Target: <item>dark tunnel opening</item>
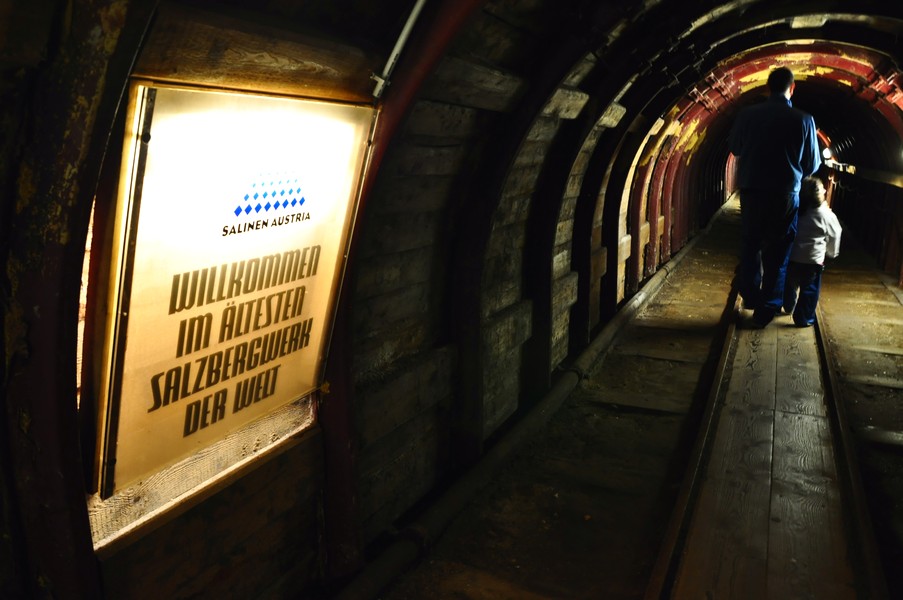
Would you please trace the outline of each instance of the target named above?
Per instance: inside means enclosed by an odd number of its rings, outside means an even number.
[[[732,56],[691,86],[685,101],[705,107],[698,114],[698,130],[704,132],[703,139],[691,152],[702,165],[691,166],[688,193],[700,196],[697,227],[702,225],[734,190],[729,189],[730,173],[724,173],[729,160],[725,143],[734,115],[742,106],[763,100],[762,76],[775,66],[786,65],[797,71],[798,86],[793,99],[794,105],[812,114],[818,126],[822,145],[829,154],[820,176],[838,181],[836,199],[838,213],[851,224],[851,230],[863,240],[884,269],[899,279],[902,257],[893,249],[899,246],[897,230],[900,174],[903,169],[901,134],[899,71],[894,60],[885,53],[886,49],[872,50],[851,46],[844,42],[787,41],[768,43],[746,56]],[[758,88],[748,82],[758,79]],[[693,114],[692,108],[683,114]],[[804,36],[815,32],[801,32]]]

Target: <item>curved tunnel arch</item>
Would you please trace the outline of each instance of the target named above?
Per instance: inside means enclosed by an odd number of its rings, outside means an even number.
[[[590,315],[578,315],[573,321],[596,327],[659,266],[644,255],[650,253],[664,260],[677,251],[729,194],[722,183],[713,183],[713,173],[723,173],[728,162],[724,143],[730,118],[738,107],[760,94],[766,74],[777,64],[786,64],[798,74],[798,104],[817,114],[831,110],[844,113],[843,119],[824,119],[825,124],[858,122],[856,135],[839,131],[830,137],[842,140],[835,153],[842,160],[854,138],[870,138],[862,156],[874,165],[877,157],[869,151],[892,144],[892,136],[874,127],[863,131],[864,114],[879,113],[895,131],[900,127],[898,72],[890,52],[900,23],[896,8],[873,9],[869,15],[842,11],[840,4],[828,8],[834,12],[817,14],[786,5],[758,10],[760,3],[744,2],[682,17],[656,20],[658,5],[647,9],[630,28],[617,21],[607,29],[595,29],[581,47],[571,47],[553,57],[560,62],[568,52],[578,60],[614,52],[619,45],[632,45],[631,58],[643,65],[639,72],[625,60],[614,66],[594,60],[579,81],[545,88],[551,91],[544,102],[532,101],[536,124],[565,87],[584,93],[590,122],[603,123],[614,107],[623,113],[601,131],[587,126],[569,142],[579,150],[564,149],[565,161],[589,153],[591,169],[603,173],[600,178],[545,164],[556,159],[535,148],[536,128],[523,127],[523,139],[511,144],[514,169],[505,172],[500,184],[486,246],[499,250],[483,275],[481,290],[499,284],[507,287],[510,298],[495,307],[482,303],[482,320],[524,297],[520,276],[529,261],[522,258],[534,241],[522,239],[523,230],[510,239],[499,238],[514,213],[530,212],[535,198],[521,198],[508,187],[516,170],[525,166],[535,174],[557,172],[556,178],[579,179],[583,184],[573,212],[565,201],[557,217],[559,227],[570,228],[571,254],[580,285],[570,301]],[[561,320],[562,308],[546,298],[536,305],[549,314],[538,315],[534,309],[520,327],[526,331],[543,322],[542,334],[551,333],[550,323]],[[558,345],[559,351],[540,351],[548,370],[561,364],[560,342],[542,337],[535,345]],[[656,161],[657,180],[646,169],[659,147],[667,147],[666,162]],[[608,256],[604,269],[586,263],[602,249]],[[580,247],[593,233],[601,224],[601,237],[586,251]],[[659,223],[657,193],[670,200]],[[659,254],[650,230],[662,235],[665,254]],[[668,53],[648,42],[672,39]],[[531,286],[553,296],[554,282]],[[545,185],[544,190],[569,189],[560,182]],[[605,272],[601,288],[593,281],[601,270]],[[661,186],[650,205],[650,186]],[[602,297],[596,316],[594,307],[596,294]],[[560,128],[554,126],[543,135],[556,135]],[[513,383],[505,393],[519,395]],[[533,156],[520,166],[532,145]],[[581,344],[567,343],[572,354]],[[743,18],[744,28],[736,29],[737,18]],[[676,136],[672,144],[663,143],[667,136]],[[550,278],[556,278],[554,269],[546,269]],[[548,234],[539,243],[551,244]],[[579,208],[590,201],[592,210]],[[656,223],[649,222],[650,207]],[[878,165],[889,169],[891,161]],[[873,47],[862,45],[869,38]]]
[[[361,422],[378,413],[394,387],[413,391],[407,421],[421,427],[419,441],[432,434],[439,458],[413,458],[406,489],[379,506],[371,488],[358,495],[350,519],[362,532],[349,535],[369,539],[455,470],[448,465],[472,460],[506,418],[547,388],[557,369],[583,349],[620,303],[684,245],[730,193],[725,139],[734,109],[760,93],[751,87],[788,54],[812,57],[799,70],[798,105],[809,108],[832,141],[838,161],[858,166],[861,174],[841,173],[836,209],[867,238],[885,268],[900,274],[902,252],[897,223],[903,221],[899,189],[860,176],[865,169],[900,172],[903,126],[898,37],[903,29],[903,5],[875,2],[828,2],[815,14],[811,4],[738,1],[714,7],[708,2],[675,3],[663,0],[629,5],[537,2],[559,19],[510,19],[511,43],[536,46],[508,60],[502,47],[492,49],[496,68],[478,71],[513,89],[492,106],[467,106],[428,85],[442,67],[425,60],[426,92],[400,74],[384,106],[390,157],[375,175],[369,210],[362,212],[359,262],[379,264],[382,252],[365,238],[418,224],[420,239],[404,252],[421,256],[416,273],[404,273],[400,262],[385,268],[392,285],[373,285],[374,277],[357,277],[352,301],[362,305],[378,297],[384,307],[403,300],[412,306],[396,321],[359,315],[335,350],[352,353],[356,364],[344,371],[349,421],[356,421],[356,488],[372,487],[382,472],[370,462],[390,455],[376,426],[362,433]],[[434,191],[424,182],[398,182],[403,176],[390,164],[412,139],[440,138],[432,131],[392,137],[395,122],[410,127],[416,113],[434,117],[443,110],[471,118],[469,131],[454,131],[454,141],[480,139],[482,144],[459,144],[466,157],[455,163],[454,151],[434,153],[435,164],[448,159],[441,176],[449,198],[429,197],[436,207],[391,205],[392,194],[407,188],[405,199],[419,199]],[[66,405],[74,368],[57,365],[56,348],[74,346],[72,328],[46,333],[48,357],[32,371],[49,374],[44,408]],[[60,239],[85,237],[88,195],[62,175],[40,182],[42,192],[75,191],[52,206],[69,221]],[[96,183],[96,170],[114,112],[106,98],[95,131],[91,162],[75,158],[83,191]],[[68,259],[56,272],[63,298],[45,305],[46,314],[74,314],[79,264]],[[468,56],[479,29],[443,30],[438,19],[427,24],[423,39],[439,31],[459,44],[451,53],[485,67],[487,51]],[[67,413],[50,427],[65,431],[53,448],[74,457],[78,443]],[[135,49],[118,58],[106,87],[110,98],[120,90]],[[491,363],[515,377],[500,388],[500,403],[488,408],[484,395],[498,384],[486,368]],[[72,546],[87,546],[81,506],[61,530],[77,539]],[[454,22],[487,3],[498,22],[510,5],[469,1]],[[35,408],[26,401],[28,382],[14,379],[9,391],[23,399],[11,407]],[[39,305],[35,287],[15,297],[16,307]],[[40,155],[53,163],[48,149],[69,134],[62,125]],[[134,30],[151,23],[150,3],[131,2],[144,12]],[[514,164],[529,172],[518,191],[510,169]],[[438,428],[450,428],[462,456],[449,458],[448,432]],[[457,413],[450,426],[424,408]],[[489,304],[484,294],[497,287],[511,294]],[[59,469],[70,480],[79,480],[75,460]],[[382,346],[373,343],[394,327],[403,332]],[[504,338],[507,346],[488,358],[484,348]],[[68,481],[59,487],[80,502],[78,486]],[[248,3],[248,7],[279,17],[281,10]],[[96,24],[88,18],[75,29],[85,33]],[[45,214],[21,202],[26,217]],[[460,79],[474,77],[475,70],[460,70]],[[128,43],[136,45],[141,34],[132,31]],[[83,100],[76,90],[69,97],[72,103]],[[866,199],[874,211],[860,210]],[[401,15],[403,1],[392,6]]]
[[[714,160],[722,165],[726,163],[726,146],[716,140],[726,137],[727,128],[724,123],[749,96],[756,95],[755,86],[762,83],[769,70],[780,64],[787,64],[797,73],[799,105],[814,104],[809,110],[820,116],[833,112],[843,117],[817,121],[824,126],[845,126],[858,131],[858,137],[868,139],[857,159],[889,169],[896,167],[898,153],[887,151],[899,143],[900,112],[897,105],[899,90],[893,85],[900,75],[885,48],[871,49],[831,40],[794,42],[792,38],[778,42],[770,42],[719,61],[718,65],[700,80],[701,91],[696,87],[691,88],[686,100],[694,102],[706,110],[695,109],[700,114],[689,117],[701,119],[700,128],[707,130],[708,135],[701,143],[698,153],[702,160]],[[845,154],[850,155],[849,146],[835,151],[835,158],[842,161]],[[851,139],[852,135],[841,130],[833,133],[834,138]],[[644,185],[642,180],[632,182],[635,197],[643,197],[635,189]],[[707,205],[702,218],[718,206]],[[681,120],[672,117],[669,126]],[[854,18],[838,20],[859,22]],[[874,122],[878,116],[884,124]],[[700,177],[706,182],[711,177]]]
[[[834,159],[858,161],[883,169],[897,168],[899,154],[887,151],[900,141],[900,76],[893,42],[902,25],[897,7],[843,9],[842,2],[831,6],[826,14],[785,5],[758,10],[760,3],[744,2],[677,19],[657,20],[654,6],[632,27],[595,30],[583,47],[592,59],[610,54],[617,45],[632,45],[632,60],[613,65],[594,59],[580,80],[552,87],[544,103],[534,101],[535,126],[563,88],[585,93],[585,112],[572,123],[557,123],[554,139],[528,163],[538,177],[536,190],[563,194],[555,210],[537,209],[537,197],[515,198],[502,183],[496,219],[488,234],[488,247],[505,248],[503,262],[512,269],[505,275],[496,268],[482,286],[507,285],[510,297],[498,306],[482,307],[482,349],[491,346],[486,336],[495,335],[489,320],[493,314],[527,300],[517,323],[528,353],[507,356],[509,367],[522,373],[504,392],[510,399],[501,419],[516,411],[533,382],[547,388],[550,374],[586,345],[588,335],[613,315],[619,305],[689,240],[730,195],[729,156],[725,142],[735,110],[761,96],[765,78],[776,65],[788,65],[798,76],[797,105],[814,114],[827,139],[838,140]],[[533,220],[554,219],[557,234],[537,225],[519,232],[514,241],[500,237],[510,211],[537,213]],[[521,287],[527,270],[539,265],[546,280]],[[516,146],[512,165],[523,158],[531,140],[528,132]],[[670,49],[664,53],[648,41],[669,39]],[[571,269],[562,269],[561,258],[571,258]],[[558,178],[554,183],[543,182],[542,177]],[[853,152],[854,139],[861,149]],[[530,254],[543,256],[538,263]],[[745,26],[737,30],[738,17]],[[567,164],[551,166],[558,159]]]

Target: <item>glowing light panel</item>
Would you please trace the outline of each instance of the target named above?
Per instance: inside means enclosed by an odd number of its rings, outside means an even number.
[[[113,375],[110,402],[119,407],[115,438],[115,481],[117,489],[166,467],[278,408],[311,393],[319,386],[333,298],[341,272],[344,249],[374,113],[370,108],[280,98],[192,90],[136,86],[134,123],[126,135],[126,147],[134,150],[123,171],[121,202],[131,202],[132,219],[123,217],[122,240],[134,239],[134,251],[122,260],[123,303],[119,305],[119,380]]]

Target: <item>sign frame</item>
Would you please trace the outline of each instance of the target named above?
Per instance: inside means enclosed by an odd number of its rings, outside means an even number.
[[[117,226],[112,235],[111,279],[108,288],[109,313],[104,337],[102,387],[98,404],[98,448],[96,462],[99,493],[89,501],[95,544],[112,536],[108,525],[98,528],[101,522],[109,522],[118,496],[132,494],[132,485],[147,486],[149,481],[190,459],[191,455],[171,460],[137,478],[133,475],[121,486],[117,481],[117,458],[125,422],[122,407],[124,387],[129,378],[126,358],[128,334],[136,321],[132,313],[136,270],[136,253],[139,247],[139,229],[152,134],[157,92],[163,90],[252,98],[265,103],[269,101],[334,107],[338,110],[362,111],[357,118],[352,177],[348,185],[347,203],[344,207],[343,226],[337,235],[333,249],[331,279],[326,286],[325,303],[320,307],[323,323],[315,349],[316,353],[310,387],[282,398],[277,407],[258,413],[250,422],[235,426],[193,451],[197,453],[233,443],[243,429],[253,429],[259,421],[276,421],[270,447],[316,423],[315,406],[319,388],[324,384],[325,365],[330,346],[337,304],[344,280],[349,246],[357,215],[362,183],[369,164],[373,136],[379,113],[375,106],[336,102],[266,93],[215,89],[186,85],[172,85],[134,77],[130,82],[119,191],[115,209]],[[129,515],[114,518],[113,530],[127,528],[182,496],[196,494],[198,487],[222,478],[239,467],[240,459],[219,469],[201,468],[202,473],[186,479],[187,483],[154,501]],[[177,287],[173,277],[173,298]]]

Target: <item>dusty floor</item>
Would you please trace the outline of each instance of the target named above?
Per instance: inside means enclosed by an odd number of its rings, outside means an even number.
[[[725,311],[733,271],[738,222],[729,214],[697,241],[651,303],[634,320],[588,379],[584,380],[544,429],[493,482],[458,516],[424,558],[381,596],[387,600],[458,599],[606,598],[611,600],[642,598],[677,493],[714,362],[723,340]],[[903,349],[903,309],[900,290],[871,267],[872,260],[858,252],[848,237],[840,260],[830,264],[826,273],[822,315],[838,360],[851,427],[856,431],[864,481],[892,597],[903,597]]]
[[[894,279],[871,268],[873,261],[860,250],[851,236],[847,236],[841,243],[841,255],[826,266],[823,283],[823,297],[820,308],[830,344],[836,353],[837,372],[842,383],[842,397],[858,455],[861,474],[867,497],[871,519],[883,562],[883,574],[887,581],[891,598],[903,598],[903,293]]]
[[[545,429],[451,526],[426,559],[382,597],[388,600],[436,598],[496,599],[563,598],[625,599],[642,597],[680,484],[713,363],[723,341],[723,320],[733,272],[733,247],[737,223],[730,219],[707,237],[698,241],[656,296],[629,325],[602,362],[553,417]]]

